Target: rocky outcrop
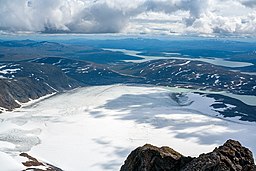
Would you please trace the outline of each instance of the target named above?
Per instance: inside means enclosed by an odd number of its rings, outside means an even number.
[[[249,149],[242,146],[238,141],[228,140],[224,145],[219,147],[219,148],[214,149],[213,152],[207,154],[203,154],[193,160],[184,167],[183,170],[206,170],[227,171],[252,171],[256,170],[252,153]]]
[[[186,157],[172,149],[168,147],[162,147],[160,148],[147,144],[134,150],[128,157],[124,164],[121,168],[121,171],[256,171],[256,169],[252,153],[250,150],[244,147],[237,141],[232,140],[228,140],[224,145],[220,147],[215,149],[211,152],[206,154],[201,154],[198,158]]]
[[[21,153],[20,156],[25,158],[25,161],[21,163],[27,168],[24,170],[23,171],[35,170],[33,171],[63,171],[63,170],[57,167],[47,163],[40,161],[37,159],[31,156],[26,153]]]
[[[130,154],[125,162],[125,164],[121,167],[121,171],[156,171],[161,170],[165,171],[169,170],[176,171],[180,170],[185,163],[189,162],[193,159],[189,157],[185,157],[179,153],[172,149],[168,147],[162,147],[160,148],[147,144],[142,147],[140,147],[136,149]]]

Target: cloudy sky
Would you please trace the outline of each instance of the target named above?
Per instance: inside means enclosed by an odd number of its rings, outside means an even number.
[[[220,35],[256,35],[256,0],[0,0],[0,33],[54,33],[107,33],[140,34],[187,34]]]

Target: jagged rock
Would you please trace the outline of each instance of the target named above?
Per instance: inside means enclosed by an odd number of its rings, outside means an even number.
[[[202,170],[225,171],[254,171],[255,169],[254,161],[252,153],[249,149],[244,147],[237,141],[232,140],[228,140],[224,145],[219,147],[219,148],[214,149],[214,151],[210,153],[200,155],[199,157],[193,160],[189,163],[183,168],[184,171],[188,171],[193,170],[193,171]]]
[[[26,158],[26,161],[21,163],[26,167],[28,168],[23,171],[35,170],[33,171],[63,171],[63,170],[59,168],[48,163],[47,163],[40,161],[37,159],[31,156],[26,153],[21,153],[20,156]]]
[[[188,162],[192,160],[192,158],[190,157],[185,157],[183,156],[179,153],[172,149],[168,147],[162,147],[160,148],[147,144],[142,147],[140,147],[135,150],[130,154],[125,162],[125,164],[121,167],[121,171],[156,171],[161,170],[165,171],[169,170],[176,171],[180,170],[183,165]]]
[[[254,163],[252,152],[248,149],[244,147],[237,141],[232,140],[228,140],[224,145],[217,148],[212,152],[206,154],[202,154],[196,158],[186,157],[182,155],[174,150],[168,147],[162,147],[160,148],[147,144],[134,150],[128,157],[124,164],[121,168],[121,171],[256,171],[256,167]]]

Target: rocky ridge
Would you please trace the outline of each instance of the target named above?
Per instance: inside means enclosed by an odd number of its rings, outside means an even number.
[[[58,68],[54,66],[45,64],[30,63],[24,62],[19,62],[15,63],[7,63],[1,64],[2,66],[0,73],[5,73],[3,78],[0,77],[0,110],[11,110],[20,107],[22,103],[25,103],[31,100],[37,99],[43,96],[54,93],[58,92],[62,92],[66,90],[70,90],[79,87],[81,83],[69,77],[65,74]]]
[[[24,170],[23,171],[35,170],[33,171],[63,171],[63,170],[59,168],[48,163],[46,163],[35,158],[26,153],[22,153],[19,155],[25,159],[24,163],[23,161],[22,164],[27,168]]]
[[[212,152],[206,154],[202,154],[198,157],[186,157],[172,149],[168,147],[163,147],[159,148],[149,144],[144,145],[143,147],[139,147],[133,151],[131,153],[126,160],[120,171],[256,171],[256,167],[254,161],[252,153],[248,148],[244,147],[237,141],[232,140],[228,140],[224,145],[214,149]]]

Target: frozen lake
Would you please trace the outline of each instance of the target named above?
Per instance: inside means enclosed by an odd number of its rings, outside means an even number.
[[[217,146],[222,144],[228,139],[232,138],[240,141],[244,146],[249,147],[256,155],[256,149],[255,145],[256,139],[256,124],[252,123],[239,121],[238,118],[224,119],[220,117],[216,117],[216,113],[212,110],[210,106],[215,100],[202,95],[191,93],[186,94],[189,100],[194,102],[187,106],[179,106],[175,101],[170,98],[171,92],[175,91],[160,87],[151,87],[116,85],[110,86],[100,86],[81,88],[65,93],[57,95],[47,99],[16,110],[13,112],[7,112],[0,115],[0,159],[0,163],[6,163],[7,158],[14,163],[18,161],[17,155],[21,152],[27,152],[31,155],[69,171],[82,171],[86,170],[93,171],[119,170],[124,161],[130,152],[137,147],[149,143],[159,146],[167,145],[185,155],[197,156],[201,153],[211,151]]]

